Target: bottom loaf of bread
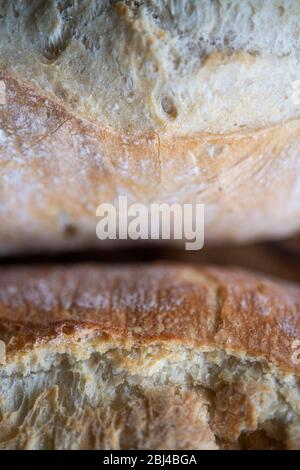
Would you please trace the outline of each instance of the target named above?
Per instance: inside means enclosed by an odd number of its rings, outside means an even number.
[[[0,448],[9,449],[300,449],[300,297],[300,287],[236,269],[223,269],[208,267],[197,269],[183,265],[159,264],[131,266],[103,266],[87,264],[74,266],[16,267],[0,269]]]

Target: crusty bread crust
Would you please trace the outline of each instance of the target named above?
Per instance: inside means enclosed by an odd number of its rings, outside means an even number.
[[[173,341],[197,347],[219,348],[238,356],[246,354],[256,360],[263,360],[283,370],[300,373],[300,366],[291,362],[291,343],[300,337],[300,289],[293,284],[273,282],[265,277],[237,269],[203,268],[197,269],[182,265],[166,265],[99,267],[91,265],[71,267],[50,266],[45,268],[27,267],[17,269],[7,267],[0,270],[0,320],[2,327],[16,328],[17,334],[12,342],[8,344],[7,353],[15,354],[22,343],[22,336],[33,341],[32,348],[45,337],[46,342],[50,337],[64,339],[73,334],[77,335],[84,328],[107,333],[118,340],[140,344],[159,341]],[[64,330],[68,332],[65,337]]]
[[[155,132],[139,135],[114,133],[68,111],[57,101],[51,99],[38,90],[2,71],[0,77],[5,82],[7,91],[7,106],[0,107],[1,140],[0,145],[0,179],[1,223],[0,250],[2,254],[43,249],[71,249],[75,247],[99,246],[100,242],[96,236],[96,210],[100,203],[117,203],[118,195],[128,195],[129,201],[147,204],[154,202],[200,202],[205,204],[205,229],[206,241],[243,240],[260,237],[278,237],[299,229],[300,212],[299,201],[299,145],[300,121],[293,121],[272,128],[226,134],[203,134],[181,137],[169,137]]]
[[[90,265],[5,268],[0,270],[0,338],[3,343],[0,373],[1,414],[4,418],[0,422],[0,447],[6,448],[299,448],[300,396],[299,384],[300,366],[293,358],[293,342],[300,337],[300,289],[292,284],[282,283],[236,269],[202,268],[196,270],[185,265],[116,266],[116,267]],[[22,402],[18,398],[20,388],[23,392]]]
[[[59,100],[68,110],[121,134],[128,132],[142,135],[154,131],[171,136],[192,136],[202,132],[222,134],[247,129],[259,129],[300,118],[293,82],[298,79],[300,67],[297,55],[300,47],[298,25],[300,10],[298,2],[286,0],[275,0],[266,3],[259,0],[223,0],[219,2],[208,0],[105,0],[101,2],[67,0],[24,0],[13,4],[8,0],[1,0],[0,5],[0,32],[2,36],[0,51],[0,67],[6,67],[22,80],[28,80],[38,89],[45,90],[46,94]]]
[[[298,3],[276,0],[270,2],[225,0],[221,2],[172,0],[92,2],[24,1],[17,4],[3,0],[0,4],[0,80],[4,80],[7,90],[7,104],[0,106],[0,188],[1,222],[0,250],[3,254],[16,251],[97,246],[95,212],[101,202],[116,202],[118,194],[127,195],[130,202],[203,202],[206,207],[206,242],[282,236],[299,228],[300,212],[299,169],[300,133],[299,112],[293,84],[299,75],[297,21],[300,10]]]

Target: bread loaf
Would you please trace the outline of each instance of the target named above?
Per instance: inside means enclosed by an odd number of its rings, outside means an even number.
[[[299,387],[300,289],[291,284],[276,281],[236,269],[201,268],[196,270],[185,265],[148,265],[115,267],[91,265],[5,268],[0,270],[0,336],[1,344],[0,391],[0,447],[6,449],[221,449],[300,449],[300,391]]]
[[[299,25],[300,5],[298,1],[224,0],[217,2],[206,0],[82,1],[0,0],[0,79],[6,87],[6,96],[0,108],[0,187],[1,221],[0,249],[2,253],[41,248],[64,248],[97,245],[95,211],[101,202],[116,202],[118,195],[127,195],[130,202],[203,202],[206,207],[206,241],[220,241],[282,236],[299,228],[300,204],[299,164],[300,132],[297,82],[300,70],[299,51]]]

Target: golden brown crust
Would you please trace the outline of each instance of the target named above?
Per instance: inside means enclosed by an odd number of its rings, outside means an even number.
[[[170,341],[206,350],[217,349],[236,356],[249,358],[271,364],[282,370],[299,373],[300,366],[291,361],[293,341],[300,338],[300,289],[292,285],[276,282],[261,276],[234,269],[204,268],[198,269],[170,264],[160,265],[111,267],[107,266],[83,265],[64,267],[59,266],[7,268],[0,270],[0,318],[1,338],[6,338],[8,356],[21,349],[30,349],[41,342],[58,339],[64,343],[88,330],[105,333],[117,341],[145,344]]]

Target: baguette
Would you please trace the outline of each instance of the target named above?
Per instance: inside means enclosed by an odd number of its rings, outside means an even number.
[[[50,265],[43,267],[14,267],[0,270],[0,328],[1,350],[0,383],[0,447],[6,449],[300,449],[300,362],[293,344],[300,339],[300,289],[292,284],[277,281],[242,270],[207,267],[196,269],[183,265],[167,264],[109,267],[89,264],[73,266]]]
[[[2,254],[27,250],[56,249],[97,246],[95,212],[100,203],[115,203],[118,195],[127,195],[130,202],[149,204],[153,202],[205,203],[206,208],[206,240],[210,242],[284,236],[300,228],[299,157],[300,129],[297,81],[300,72],[299,51],[299,27],[300,4],[296,1],[275,0],[271,2],[226,0],[215,2],[208,0],[85,1],[0,0],[0,79],[6,87],[5,101],[0,106],[0,197],[1,219],[0,250]]]

